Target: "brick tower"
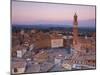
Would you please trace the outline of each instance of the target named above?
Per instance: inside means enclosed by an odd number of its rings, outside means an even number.
[[[78,41],[79,40],[78,37],[78,23],[77,18],[78,18],[76,13],[75,12],[74,16],[73,29],[73,48],[76,49],[77,49]]]

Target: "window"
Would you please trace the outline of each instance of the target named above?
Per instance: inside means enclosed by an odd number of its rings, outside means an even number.
[[[18,72],[17,68],[14,68],[14,72]]]

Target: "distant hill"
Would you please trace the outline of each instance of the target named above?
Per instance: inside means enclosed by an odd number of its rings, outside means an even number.
[[[52,30],[56,30],[67,31],[72,31],[73,27],[69,25],[68,26],[66,25],[12,25],[12,31],[24,29],[25,30],[37,29],[38,30],[50,30],[48,31]],[[84,27],[80,27],[78,28],[80,32],[95,32],[96,30],[96,28],[91,28],[93,27],[90,28]]]

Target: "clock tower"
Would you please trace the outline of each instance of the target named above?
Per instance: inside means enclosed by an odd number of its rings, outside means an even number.
[[[73,45],[74,49],[76,44],[77,46],[78,42],[78,23],[77,19],[78,17],[76,13],[74,15],[73,28]]]

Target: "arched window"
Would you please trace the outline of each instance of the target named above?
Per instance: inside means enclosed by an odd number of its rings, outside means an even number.
[[[14,72],[18,72],[17,68],[14,68]]]

